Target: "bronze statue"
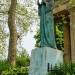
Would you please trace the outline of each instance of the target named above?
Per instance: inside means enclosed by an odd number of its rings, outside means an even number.
[[[39,0],[38,1],[38,13],[40,17],[40,27],[41,41],[41,47],[49,47],[56,48],[55,36],[54,31],[54,27],[53,14],[53,0],[42,0],[41,4],[40,2],[39,4]]]

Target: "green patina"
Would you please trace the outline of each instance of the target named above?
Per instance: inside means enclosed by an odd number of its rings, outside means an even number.
[[[53,5],[54,1],[52,0],[45,0],[47,1],[43,0],[42,1],[41,3],[38,3],[38,11],[40,18],[40,25],[41,39],[41,47],[49,47],[56,48],[56,45],[54,31],[54,26],[53,13]]]

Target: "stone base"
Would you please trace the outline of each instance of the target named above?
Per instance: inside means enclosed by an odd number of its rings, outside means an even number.
[[[56,49],[55,49],[48,47],[44,47],[42,48],[37,48],[33,50],[32,49],[31,59],[30,68],[29,75],[47,75],[48,69],[50,66],[48,65],[52,64],[53,67],[55,64],[63,63],[63,52]]]

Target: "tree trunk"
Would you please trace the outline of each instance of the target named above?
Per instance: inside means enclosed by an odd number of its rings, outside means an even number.
[[[8,60],[9,64],[11,64],[13,66],[17,65],[16,64],[16,54],[17,40],[17,32],[15,20],[15,16],[16,8],[17,0],[11,0],[11,3],[8,14],[8,25],[10,34],[9,43],[8,56]]]

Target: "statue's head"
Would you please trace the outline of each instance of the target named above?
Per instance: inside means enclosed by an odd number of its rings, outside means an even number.
[[[37,0],[37,3],[40,4],[44,3],[48,9],[52,10],[53,8],[53,6],[54,0]]]
[[[41,4],[41,1],[43,0],[37,0],[37,4]]]
[[[46,5],[48,8],[49,9],[53,9],[54,0],[44,0],[46,4]]]

